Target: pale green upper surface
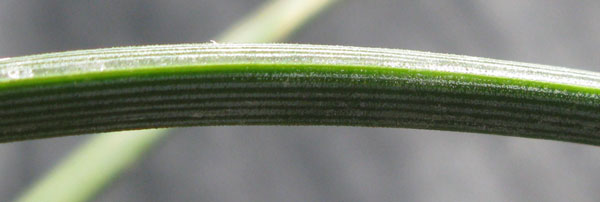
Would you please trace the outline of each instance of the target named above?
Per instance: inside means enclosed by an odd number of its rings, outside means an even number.
[[[0,59],[0,82],[14,80],[111,71],[116,70],[132,70],[140,68],[150,68],[176,66],[197,66],[221,64],[280,64],[366,66],[448,72],[472,75],[486,76],[544,82],[592,88],[600,88],[600,73],[595,72],[543,65],[498,60],[475,57],[404,50],[339,46],[292,44],[245,44],[223,43],[159,45],[71,51]]]

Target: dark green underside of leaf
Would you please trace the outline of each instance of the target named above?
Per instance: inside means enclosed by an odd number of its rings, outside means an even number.
[[[164,67],[130,71],[118,71],[12,81],[0,84],[0,142],[133,129],[184,126],[235,125],[329,125],[415,128],[472,132],[558,140],[596,145],[600,144],[600,89],[539,82],[452,73],[392,68],[346,66],[270,65],[239,65]]]

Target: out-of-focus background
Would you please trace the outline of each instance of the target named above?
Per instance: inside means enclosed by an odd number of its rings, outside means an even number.
[[[251,127],[219,127],[179,128],[97,197],[97,201],[600,201],[600,148],[569,143],[475,134],[404,129],[342,127],[306,127],[255,126]],[[600,1],[494,0],[458,0],[446,1],[424,0],[346,0],[320,15],[291,37],[287,42],[395,48],[461,54],[554,65],[600,71]],[[264,0],[64,0],[0,0],[0,57],[6,57],[57,51],[130,45],[207,42],[260,4]],[[79,136],[0,144],[0,201],[11,200],[90,136]]]

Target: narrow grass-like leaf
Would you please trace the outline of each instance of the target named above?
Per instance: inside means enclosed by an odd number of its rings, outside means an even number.
[[[473,132],[550,139],[598,145],[600,141],[600,73],[548,66],[454,55],[388,49],[290,44],[183,44],[179,45],[130,47],[77,51],[13,58],[0,62],[0,70],[17,69],[24,73],[4,74],[0,89],[0,116],[7,117],[0,120],[0,142],[119,130],[162,127],[220,125],[336,125],[416,128]]]

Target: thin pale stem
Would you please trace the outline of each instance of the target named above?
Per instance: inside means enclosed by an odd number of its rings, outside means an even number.
[[[141,156],[168,133],[168,129],[115,132],[111,135],[99,135],[92,138],[87,144],[83,145],[76,150],[55,168],[20,197],[18,201],[86,201],[90,199],[127,167],[141,158]],[[218,42],[271,42],[281,40],[288,36],[295,30],[314,16],[338,0],[276,0],[263,5],[260,9],[250,14],[218,38]],[[4,81],[0,81],[0,85],[9,83],[13,78],[29,74],[28,70],[18,69],[19,65],[15,66],[9,65],[2,68],[0,72]],[[87,66],[86,68],[98,68],[98,66]],[[0,62],[7,61],[12,59],[0,59]],[[104,67],[100,66],[98,70],[102,71]],[[5,89],[0,87],[0,92]]]

